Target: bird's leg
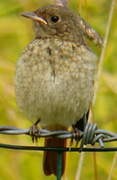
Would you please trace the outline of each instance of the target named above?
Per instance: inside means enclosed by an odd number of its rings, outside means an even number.
[[[73,132],[73,136],[70,143],[72,146],[73,142],[74,138],[76,142],[76,146],[77,146],[79,141],[80,141],[81,137],[81,132],[76,125],[75,123],[73,126],[72,124]]]
[[[76,141],[76,145],[77,147],[78,143],[82,137],[81,131],[82,132],[83,132],[87,123],[89,114],[89,110],[88,112],[84,114],[82,118],[78,121],[77,120],[76,124],[72,125],[74,135],[73,136],[71,140],[71,145],[73,143],[73,139],[77,140]]]
[[[33,143],[38,141],[39,133],[38,122],[39,124],[40,120],[39,118],[30,128],[29,133],[30,136],[31,134],[32,140]]]

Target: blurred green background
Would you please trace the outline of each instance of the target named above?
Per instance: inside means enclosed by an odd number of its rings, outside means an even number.
[[[15,68],[16,62],[21,53],[24,48],[34,37],[32,29],[32,25],[30,21],[20,16],[21,12],[34,10],[38,7],[40,7],[48,2],[44,0],[1,0],[0,3],[0,126],[5,125],[15,126],[21,128],[26,128],[31,126],[31,123],[24,116],[20,111],[16,104],[15,98],[14,85]],[[117,7],[115,7],[114,15],[112,21],[106,53],[104,60],[103,66],[98,89],[97,94],[95,106],[93,108],[94,120],[100,128],[105,129],[112,131],[117,132],[117,49],[116,51],[117,43],[117,12]],[[0,179],[5,180],[11,179],[12,180],[38,180],[36,179],[45,180],[55,180],[54,176],[46,177],[43,175],[41,163],[42,163],[42,152],[35,152],[25,151],[27,152],[20,151],[0,149]],[[111,1],[103,0],[70,0],[69,6],[77,12],[79,12],[103,37],[107,28],[107,23]],[[85,156],[81,176],[81,180],[85,179],[88,180],[103,180],[107,179],[113,161],[114,153],[86,153]],[[68,162],[68,166],[66,174],[65,180],[74,180],[75,178],[79,156],[79,153],[69,153]],[[4,143],[26,145],[33,145],[30,137],[20,136],[6,136],[0,135],[0,142]],[[117,161],[113,171],[112,180],[117,180]],[[100,56],[100,52],[99,48],[93,47],[96,53]],[[95,169],[97,169],[97,177],[94,169],[94,164],[96,164]],[[43,141],[39,140],[39,145],[43,145]],[[96,154],[96,162],[94,160]],[[115,145],[117,143],[112,143]]]

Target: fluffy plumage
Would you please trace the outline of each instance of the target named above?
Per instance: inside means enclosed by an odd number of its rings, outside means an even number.
[[[38,10],[32,13],[22,14],[29,18],[33,19],[36,37],[27,47],[20,58],[17,64],[16,75],[16,94],[17,102],[22,111],[32,120],[41,119],[40,123],[42,127],[49,129],[62,129],[66,129],[74,124],[81,119],[88,110],[92,102],[94,94],[94,86],[95,78],[97,70],[97,58],[93,52],[86,46],[85,37],[85,33],[95,40],[94,35],[96,32],[92,30],[88,31],[90,28],[80,17],[75,15],[68,9],[64,7],[60,6],[49,6]],[[46,175],[50,175],[52,173],[56,174],[56,165],[57,157],[56,153],[52,153],[46,152],[44,155],[44,171]],[[56,139],[47,139],[44,146],[55,146],[60,147],[66,145],[65,141]],[[62,174],[64,173],[65,165],[65,152],[63,155],[63,167]],[[81,30],[87,26],[87,32]],[[93,35],[91,37],[91,32],[92,31]]]

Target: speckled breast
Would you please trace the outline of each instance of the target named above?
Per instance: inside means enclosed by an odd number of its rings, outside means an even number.
[[[17,102],[22,111],[32,120],[36,120],[40,118],[42,126],[50,126],[55,124],[62,125],[67,127],[79,120],[88,109],[91,104],[94,93],[94,83],[96,75],[97,67],[97,59],[94,53],[85,46],[84,45],[80,46],[72,42],[65,41],[61,41],[56,39],[36,39],[30,43],[20,58],[17,64],[16,73],[16,96]]]

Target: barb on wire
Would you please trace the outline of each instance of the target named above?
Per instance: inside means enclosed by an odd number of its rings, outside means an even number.
[[[89,148],[92,151],[94,151],[94,149],[96,149],[96,151],[100,151],[100,150],[105,149],[104,147],[104,143],[107,142],[117,141],[117,134],[106,130],[98,129],[96,124],[91,123],[87,123],[84,132],[79,130],[79,137],[77,137],[73,131],[64,131],[60,130],[54,131],[47,130],[45,129],[37,128],[37,130],[34,135],[32,131],[31,133],[31,128],[27,129],[20,129],[15,127],[9,126],[0,126],[0,134],[15,135],[27,135],[31,136],[33,134],[33,136],[36,136],[36,138],[56,137],[59,138],[72,139],[77,140],[77,138],[81,140],[80,146],[79,148],[74,148],[74,151],[78,150],[76,151],[91,151],[86,148],[82,148],[85,147],[83,146],[89,144],[93,145],[96,143],[98,143],[100,147],[100,149],[98,148]],[[15,149],[30,150],[44,150],[43,147],[22,146],[20,146],[0,144],[0,147],[5,148]],[[59,148],[60,149],[63,151],[71,151],[69,150],[73,151],[73,148]],[[56,150],[56,148],[52,147],[54,148],[50,148],[49,150]],[[113,151],[117,150],[115,147]],[[112,151],[112,148],[109,149]],[[45,149],[48,150],[48,148]]]

